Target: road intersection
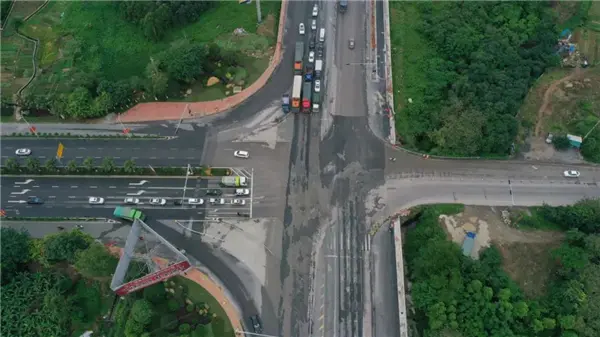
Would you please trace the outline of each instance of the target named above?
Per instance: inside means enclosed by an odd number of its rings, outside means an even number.
[[[386,231],[379,232],[371,242],[367,234],[372,224],[382,221],[402,208],[418,204],[443,202],[494,205],[566,204],[588,197],[600,197],[600,168],[586,165],[575,166],[582,174],[580,179],[565,179],[561,173],[568,168],[561,164],[514,161],[432,160],[408,154],[382,143],[386,130],[373,130],[373,118],[385,120],[380,107],[372,98],[381,96],[385,86],[381,78],[374,82],[368,65],[367,2],[351,2],[346,14],[337,13],[334,2],[319,2],[318,24],[328,30],[325,51],[324,111],[320,114],[283,116],[279,101],[281,94],[289,91],[292,83],[293,44],[300,39],[307,41],[310,36],[299,37],[297,24],[311,20],[312,2],[292,1],[289,6],[283,61],[266,87],[238,108],[222,115],[181,123],[174,140],[98,140],[70,139],[61,141],[66,147],[64,160],[113,157],[118,164],[133,158],[138,165],[183,166],[191,164],[253,169],[253,218],[272,220],[265,225],[260,249],[269,251],[262,267],[247,269],[236,254],[191,231],[205,233],[217,217],[233,223],[239,209],[230,205],[226,207],[174,205],[173,201],[183,197],[184,178],[28,177],[2,177],[2,207],[9,216],[69,216],[112,217],[112,210],[128,196],[138,197],[153,229],[208,267],[221,279],[236,299],[245,318],[260,312],[265,326],[265,333],[278,336],[397,336],[398,323],[392,313],[397,307],[393,260],[393,243]],[[58,140],[24,138],[2,140],[2,160],[12,156],[16,148],[27,147],[42,159],[54,157]],[[205,190],[219,185],[217,180],[192,178],[186,183],[186,198],[201,197],[206,199]],[[173,136],[178,123],[174,121],[134,126],[134,132]],[[382,55],[381,11],[377,2],[376,55]],[[45,205],[29,205],[20,202],[33,195],[44,198]],[[248,150],[251,158],[243,161],[232,156],[233,150]],[[160,207],[147,204],[148,198],[166,198],[169,204]],[[100,196],[106,199],[105,205],[88,205],[88,196]],[[235,223],[238,232],[248,231],[252,223]],[[378,73],[383,74],[383,57],[376,57]],[[346,47],[350,37],[357,42],[354,51]],[[232,199],[233,189],[227,189],[223,198]],[[248,249],[246,255],[253,255],[250,244],[238,244]]]

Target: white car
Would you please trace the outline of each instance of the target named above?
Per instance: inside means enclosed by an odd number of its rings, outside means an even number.
[[[32,151],[30,149],[22,148],[21,149],[17,149],[15,153],[18,156],[28,156],[30,155]]]
[[[244,206],[246,204],[246,200],[240,199],[233,199],[231,202],[232,205],[237,206]]]
[[[576,178],[580,176],[580,172],[575,170],[567,170],[569,171],[564,171],[564,177],[572,178]]]
[[[250,190],[248,189],[236,189],[235,191],[235,195],[238,196],[246,196],[250,195]]]
[[[150,199],[149,203],[153,205],[165,205],[167,203],[166,199],[162,198],[154,198]]]
[[[249,158],[249,152],[247,151],[238,150],[234,152],[234,156],[238,158],[242,158],[246,159]]]
[[[89,204],[94,205],[100,205],[104,204],[105,201],[104,198],[98,197],[89,197],[89,201],[88,199]]]
[[[308,60],[309,63],[313,63],[315,59],[315,55],[314,51],[310,51],[309,53]]]
[[[133,205],[138,204],[140,200],[137,198],[126,198],[124,201],[125,204]]]
[[[204,200],[203,199],[195,198],[189,198],[188,200],[188,204],[191,205],[200,205],[204,204]]]
[[[312,30],[316,30],[317,28],[317,23],[315,19],[313,19],[311,23],[311,28]]]
[[[321,88],[321,84],[319,79],[315,80],[315,84],[314,91],[316,92],[320,92]]]
[[[313,6],[312,15],[313,17],[317,17],[318,15],[318,7],[316,4]]]
[[[303,23],[300,23],[299,26],[299,33],[300,35],[304,35],[305,33],[305,27]]]
[[[225,199],[221,198],[217,199],[218,198],[210,198],[209,202],[214,205],[215,204],[224,205],[225,203]]]

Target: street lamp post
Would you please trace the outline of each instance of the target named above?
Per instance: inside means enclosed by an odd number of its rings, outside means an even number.
[[[257,22],[259,25],[262,21],[262,18],[260,4],[260,0],[255,0],[257,13]]]
[[[187,186],[188,179],[190,174],[191,174],[190,169],[190,164],[188,164],[186,170],[186,177],[185,179],[183,193],[182,192],[181,206],[183,209],[183,204],[185,197]]]

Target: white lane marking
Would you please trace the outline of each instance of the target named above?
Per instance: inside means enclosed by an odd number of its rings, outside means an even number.
[[[75,199],[77,197],[75,196],[70,196],[67,198],[71,199]]]
[[[57,197],[55,196],[49,196],[48,198],[52,199]]]
[[[35,188],[39,188],[41,186],[37,185],[32,186]]]
[[[83,156],[76,156],[78,157],[74,157],[77,159],[83,159]]]
[[[72,188],[78,188],[78,186],[74,185],[72,186],[70,187]]]
[[[25,185],[30,183],[34,181],[34,179],[28,179],[22,182],[15,182],[16,185]]]
[[[52,188],[59,188],[59,186],[52,186]]]
[[[96,186],[90,186],[90,188],[95,189],[98,187]]]
[[[7,202],[12,203],[26,203],[26,201],[24,200],[10,200]]]
[[[141,186],[149,182],[150,181],[144,180],[139,181],[141,182],[135,183],[129,183],[130,186]]]
[[[20,192],[11,192],[11,195],[22,195],[30,191],[29,189],[24,189]]]
[[[39,158],[44,159],[47,157],[45,156],[39,156]]]
[[[127,193],[127,195],[132,196],[139,196],[146,192],[147,191],[141,190],[140,190],[136,193]]]

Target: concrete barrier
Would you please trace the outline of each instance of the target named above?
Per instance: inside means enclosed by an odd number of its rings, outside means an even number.
[[[399,321],[399,332],[398,336],[403,337],[408,337],[408,328],[406,308],[404,277],[404,266],[402,246],[401,219],[399,216],[393,220],[393,228],[395,244],[395,248],[396,266],[398,299]]]

